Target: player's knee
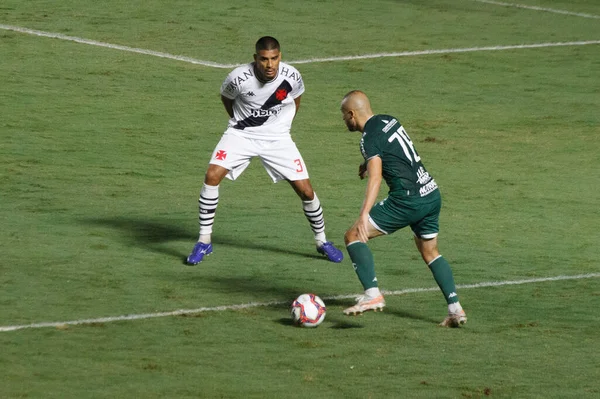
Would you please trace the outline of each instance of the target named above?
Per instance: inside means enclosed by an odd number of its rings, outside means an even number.
[[[218,186],[224,177],[227,172],[227,170],[212,168],[208,167],[210,168],[206,171],[205,178],[204,182],[209,185],[214,186]]]
[[[313,201],[315,198],[315,194],[313,189],[309,182],[308,184],[303,184],[300,188],[298,192],[298,194],[302,199],[304,201]]]
[[[423,260],[428,264],[434,260],[440,255],[438,250],[436,249],[438,248],[421,248],[420,250]]]
[[[211,186],[217,186],[221,183],[220,182],[214,175],[210,175],[208,173],[205,177],[204,183]]]
[[[315,200],[314,199],[314,192],[311,190],[306,190],[298,192],[298,194],[302,201],[306,201],[306,202]]]
[[[351,228],[345,232],[344,239],[346,245],[347,245],[352,242],[357,241],[359,240],[358,233],[357,229],[353,227]]]
[[[419,239],[415,242],[417,242],[417,247],[424,261],[428,264],[440,255],[438,249],[437,244],[437,240],[435,237],[431,239]]]
[[[310,185],[310,180],[306,179],[307,180],[293,181],[288,181],[295,191],[300,199],[305,202],[313,201],[316,196],[313,189],[311,183]]]

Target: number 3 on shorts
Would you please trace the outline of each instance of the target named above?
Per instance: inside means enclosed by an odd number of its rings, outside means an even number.
[[[295,159],[294,162],[298,167],[297,166],[296,172],[300,173],[304,171],[303,165],[301,159]]]

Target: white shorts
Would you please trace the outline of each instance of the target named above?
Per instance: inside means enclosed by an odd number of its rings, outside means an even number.
[[[290,138],[279,140],[269,140],[251,139],[226,131],[214,150],[209,163],[221,166],[229,170],[226,177],[232,180],[236,180],[248,166],[252,158],[259,157],[264,167],[274,183],[283,180],[294,181],[308,179],[309,177],[305,163],[294,141]]]

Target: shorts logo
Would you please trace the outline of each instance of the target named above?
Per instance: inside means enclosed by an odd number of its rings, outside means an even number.
[[[276,91],[275,96],[278,101],[283,101],[287,96],[288,92],[284,89],[280,89]]]
[[[215,158],[218,160],[225,160],[227,155],[226,151],[222,150],[218,150],[216,154],[215,153]]]

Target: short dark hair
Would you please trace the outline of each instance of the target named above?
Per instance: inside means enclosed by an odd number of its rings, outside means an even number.
[[[278,41],[274,37],[268,36],[264,36],[259,39],[256,43],[255,47],[256,53],[257,53],[262,50],[280,50],[280,45]]]

